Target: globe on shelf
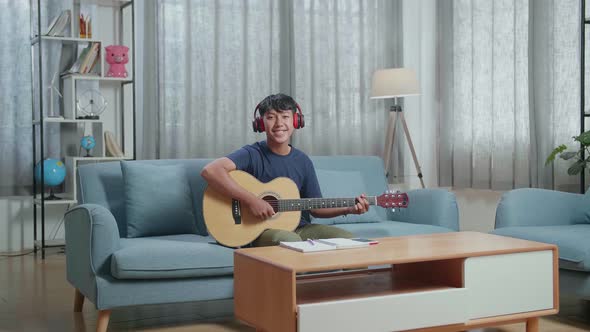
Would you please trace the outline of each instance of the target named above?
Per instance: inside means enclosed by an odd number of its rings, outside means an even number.
[[[83,157],[92,157],[92,155],[90,155],[90,150],[91,150],[96,146],[96,142],[93,136],[89,135],[82,137],[80,143],[81,148],[85,149],[86,151],[86,155]]]
[[[43,161],[43,185],[49,188],[49,196],[45,197],[45,200],[57,200],[62,199],[55,195],[52,188],[61,185],[65,179],[66,173],[66,168],[63,162],[60,160],[48,158]],[[35,167],[35,173],[34,171],[35,179],[41,184],[41,162],[38,162]]]

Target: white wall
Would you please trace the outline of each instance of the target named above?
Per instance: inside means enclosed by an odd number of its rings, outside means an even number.
[[[457,198],[457,202],[459,209],[460,231],[469,231],[488,232],[494,229],[495,210],[501,196],[504,192],[500,191],[469,189],[460,189],[456,190],[453,190]]]
[[[504,191],[494,191],[486,189],[456,189],[439,187],[439,188],[448,190],[455,194],[459,212],[460,231],[467,231],[488,232],[494,229],[496,207]],[[403,192],[420,188],[420,183],[416,180],[402,184],[390,184],[389,188],[393,190],[399,190]]]
[[[33,216],[32,199],[29,197],[2,197],[0,200],[0,252],[16,252],[33,248]],[[56,206],[45,206],[46,220],[45,227],[46,239],[64,239],[63,227],[57,227],[61,220],[66,209],[66,205],[60,205]],[[41,209],[38,207],[38,239],[41,239],[40,217]]]

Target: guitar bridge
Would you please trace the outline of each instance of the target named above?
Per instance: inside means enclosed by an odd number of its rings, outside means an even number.
[[[232,214],[234,221],[235,224],[237,225],[241,224],[241,216],[240,201],[235,199],[232,199]]]

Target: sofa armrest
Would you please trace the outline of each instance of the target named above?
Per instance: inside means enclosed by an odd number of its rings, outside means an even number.
[[[393,212],[389,211],[388,214],[389,219],[397,221],[419,224],[431,225],[445,227],[457,231],[459,230],[458,209],[455,194],[443,189],[418,189],[407,192],[409,200],[408,207],[403,209],[397,209]]]
[[[96,275],[110,275],[110,257],[119,247],[120,236],[115,218],[110,211],[101,205],[91,204],[84,204],[67,211],[64,217],[66,248],[67,278],[70,283],[82,291],[84,295],[91,299],[95,299],[96,291],[94,280]]]
[[[584,206],[589,204],[584,198],[584,195],[557,191],[533,188],[524,188],[509,191],[503,194],[496,210],[495,228],[509,227],[514,226],[548,226],[569,225],[579,223],[584,223],[586,218]]]

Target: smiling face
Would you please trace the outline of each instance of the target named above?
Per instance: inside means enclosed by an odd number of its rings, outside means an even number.
[[[274,145],[285,145],[289,144],[290,138],[294,131],[293,122],[293,112],[290,110],[283,110],[277,111],[272,109],[264,113],[263,118],[268,143]]]

